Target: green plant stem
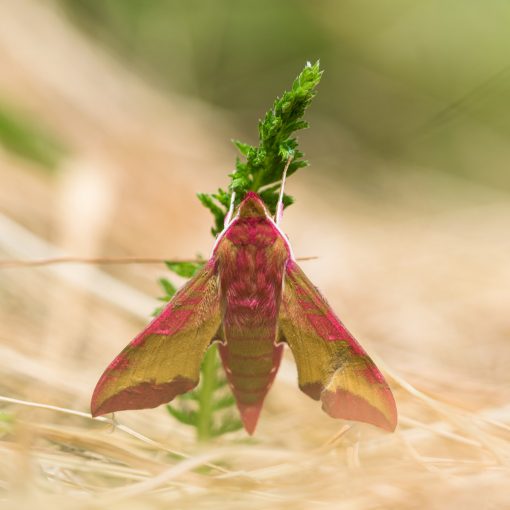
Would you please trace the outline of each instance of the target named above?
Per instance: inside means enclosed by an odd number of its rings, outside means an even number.
[[[260,173],[255,176],[251,188],[250,186],[250,190],[257,193],[258,192],[260,187],[261,187],[262,177],[263,177],[261,173]]]
[[[202,442],[207,441],[212,437],[213,423],[213,394],[217,384],[217,374],[218,370],[217,363],[217,348],[213,344],[207,351],[204,357],[202,367],[201,384],[198,393],[198,399],[199,409],[197,427],[197,439]]]

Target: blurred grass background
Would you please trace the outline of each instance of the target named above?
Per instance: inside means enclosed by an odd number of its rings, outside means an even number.
[[[494,187],[508,189],[510,182],[505,164],[510,121],[506,108],[510,92],[509,33],[510,5],[496,0],[484,2],[399,0],[395,1],[297,1],[288,2],[219,0],[215,2],[136,0],[61,0],[60,4],[72,22],[163,92],[169,90],[197,98],[222,110],[245,138],[254,138],[254,122],[304,61],[320,58],[327,74],[310,118],[315,129],[302,136],[310,156],[317,166],[331,169],[355,181],[373,181],[376,169],[359,161],[357,165],[326,164],[342,160],[344,146],[335,142],[340,132],[357,151],[399,165],[402,172],[410,165],[451,173]],[[27,137],[19,132],[19,140]]]
[[[239,127],[245,136],[253,138],[253,122],[305,61],[320,58],[327,75],[310,116],[314,129],[303,136],[311,158],[317,166],[329,168],[328,161],[342,162],[342,145],[334,142],[340,132],[347,133],[352,144],[360,151],[391,162],[413,165],[456,174],[490,186],[508,189],[510,184],[506,163],[508,155],[506,140],[510,133],[510,120],[506,106],[510,99],[509,21],[510,4],[495,0],[485,2],[396,0],[317,1],[246,1],[220,0],[216,2],[189,1],[97,0],[64,0],[63,5],[76,23],[163,90],[176,90],[222,108]],[[334,171],[357,180],[373,180],[370,167],[335,164]]]
[[[301,146],[312,165],[289,180],[288,189],[298,200],[283,219],[297,255],[320,257],[303,267],[353,332],[388,372],[401,415],[399,431],[392,437],[362,426],[345,430],[297,390],[292,359],[289,352],[263,412],[253,449],[240,431],[208,449],[228,466],[228,475],[188,470],[164,479],[157,494],[152,489],[153,477],[180,464],[161,447],[128,441],[118,431],[112,436],[99,423],[5,403],[0,416],[0,491],[13,509],[33,500],[49,508],[125,506],[127,500],[137,509],[177,503],[182,508],[210,507],[291,508],[353,508],[446,508],[508,507],[509,426],[510,240],[509,161],[510,5],[500,1],[307,1],[3,0],[0,11],[0,259],[31,259],[58,255],[191,257],[209,254],[211,218],[193,195],[225,185],[236,156],[230,138],[256,142],[256,121],[305,64],[320,58],[325,74],[307,118],[312,127],[300,135]],[[0,396],[87,411],[92,388],[103,368],[146,322],[160,292],[155,281],[165,270],[159,266],[75,267],[0,269]],[[119,415],[120,422],[187,455],[199,455],[191,433],[159,409]],[[150,486],[130,487],[140,480]],[[131,489],[141,498],[130,501]],[[310,481],[309,472],[323,475]],[[415,393],[409,383],[426,393]]]

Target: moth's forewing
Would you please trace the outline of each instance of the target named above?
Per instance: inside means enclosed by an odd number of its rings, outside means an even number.
[[[286,267],[283,297],[279,318],[280,329],[296,360],[300,389],[311,397],[322,402],[323,408],[331,417],[366,422],[390,431],[395,429],[397,422],[397,413],[394,398],[383,376],[368,355],[343,325],[318,291],[295,262],[291,260]]]
[[[152,408],[170,401],[177,395],[188,391],[198,384],[200,366],[204,353],[217,333],[221,321],[215,260],[211,259],[183,288],[179,290],[162,312],[117,356],[105,371],[97,384],[92,397],[91,408],[93,416],[121,410]]]
[[[278,315],[281,299],[282,283],[285,264],[290,257],[286,242],[269,216],[262,201],[257,195],[250,193],[241,204],[235,218],[219,240],[214,255],[218,261],[220,288],[220,297],[223,314],[223,344],[219,347],[221,358],[245,428],[251,435],[254,431],[263,402],[276,374],[282,355],[282,345],[276,346]]]

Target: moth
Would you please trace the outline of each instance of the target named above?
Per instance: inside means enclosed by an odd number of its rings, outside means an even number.
[[[233,215],[232,207],[227,217],[225,229],[217,238],[210,259],[198,273],[181,288],[160,314],[115,358],[102,375],[92,396],[91,409],[93,416],[122,410],[152,408],[168,402],[178,395],[190,391],[198,384],[202,357],[212,342],[218,342],[219,352],[229,385],[235,397],[244,427],[251,436],[254,432],[263,403],[278,370],[285,344],[289,346],[296,360],[300,390],[312,398],[321,401],[323,410],[333,418],[366,422],[390,431],[395,429],[397,421],[396,405],[389,386],[369,356],[337,317],[318,290],[310,281],[295,261],[289,241],[278,225],[283,209],[280,202],[276,219],[272,218],[262,200],[256,193],[248,192]]]

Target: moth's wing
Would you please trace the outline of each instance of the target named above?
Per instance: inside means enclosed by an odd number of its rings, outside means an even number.
[[[162,312],[115,358],[105,371],[97,384],[92,397],[91,408],[93,416],[121,410],[151,408],[170,401],[177,395],[190,390],[198,384],[200,365],[204,354],[216,334],[220,325],[220,310],[218,292],[218,281],[213,259],[179,290]]]
[[[381,373],[367,354],[336,316],[317,289],[294,261],[289,261],[286,270],[283,296],[279,318],[280,330],[293,353],[297,366],[300,389],[313,398],[322,401],[323,410],[332,417],[366,422],[390,431],[395,429],[397,422],[397,412],[393,395]]]

